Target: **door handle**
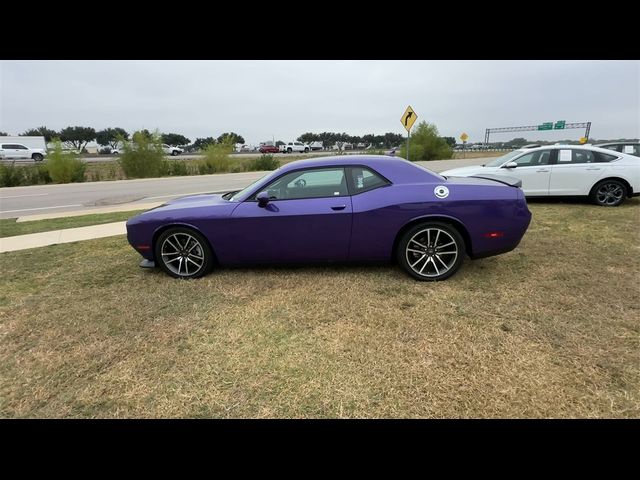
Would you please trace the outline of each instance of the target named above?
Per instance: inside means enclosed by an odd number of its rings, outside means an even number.
[[[601,167],[590,167],[585,170],[601,170]]]
[[[346,208],[346,205],[339,205],[337,206],[332,206],[331,209],[337,211],[342,210]]]
[[[551,170],[547,169],[541,169],[537,170],[537,172],[548,172]]]

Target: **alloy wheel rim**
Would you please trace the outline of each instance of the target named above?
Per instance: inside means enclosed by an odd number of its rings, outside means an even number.
[[[457,244],[454,238],[446,231],[439,228],[427,228],[418,232],[412,236],[407,245],[405,253],[407,262],[411,269],[419,275],[430,278],[438,277],[451,270],[457,259],[459,253]]]
[[[606,183],[599,188],[596,195],[597,201],[602,204],[607,205],[613,205],[619,202],[622,198],[624,194],[622,187],[620,185],[612,183]]]
[[[193,275],[199,272],[204,266],[204,250],[201,244],[196,238],[189,234],[185,233],[176,233],[167,237],[163,242],[161,248],[161,255],[164,265],[175,274],[184,277]]]

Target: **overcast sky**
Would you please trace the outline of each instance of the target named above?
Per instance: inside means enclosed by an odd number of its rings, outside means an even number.
[[[41,125],[57,130],[70,125],[92,126],[97,130],[107,127],[121,127],[129,131],[143,128],[184,134],[193,141],[197,137],[216,136],[228,131],[240,133],[251,145],[268,140],[292,140],[304,132],[345,132],[355,135],[390,132],[405,133],[399,120],[407,105],[411,105],[421,120],[436,123],[441,135],[458,137],[463,131],[469,134],[469,142],[483,141],[485,128],[530,125],[549,121],[592,122],[591,138],[640,137],[640,62],[635,61],[177,61],[0,61],[0,130],[13,135]],[[496,135],[492,140],[507,140],[515,136],[539,139],[579,138],[584,133],[578,129],[562,132]]]

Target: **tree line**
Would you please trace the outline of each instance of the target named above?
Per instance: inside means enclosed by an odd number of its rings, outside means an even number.
[[[66,147],[81,152],[89,142],[94,141],[104,147],[116,148],[121,141],[128,141],[132,136],[124,129],[119,127],[109,128],[96,131],[93,127],[70,126],[57,131],[43,126],[29,129],[18,136],[43,136],[47,144],[58,138]],[[203,148],[210,144],[223,143],[227,138],[233,143],[244,143],[244,138],[240,135],[233,132],[226,132],[216,138],[210,137],[203,139],[198,139],[193,144]],[[191,145],[191,140],[183,135],[175,133],[163,133],[158,135],[162,143],[177,146]],[[152,138],[153,134],[147,128],[136,132],[148,139]],[[0,136],[8,136],[7,132],[0,132]]]

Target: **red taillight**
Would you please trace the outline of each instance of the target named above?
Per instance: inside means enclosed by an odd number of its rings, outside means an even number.
[[[491,238],[499,238],[504,236],[504,233],[502,232],[489,232],[484,234],[484,237]]]
[[[149,250],[152,248],[148,245],[138,245],[135,247],[139,250]]]

